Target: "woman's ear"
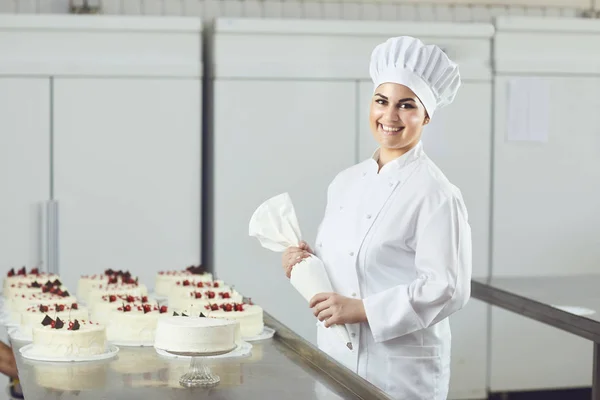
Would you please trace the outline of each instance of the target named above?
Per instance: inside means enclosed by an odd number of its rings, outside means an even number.
[[[424,120],[423,125],[427,125],[430,121],[430,119],[428,115],[426,115]]]

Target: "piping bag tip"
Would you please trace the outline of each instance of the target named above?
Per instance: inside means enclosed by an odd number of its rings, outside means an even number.
[[[351,342],[349,342],[345,345],[351,350],[353,350],[353,346]]]

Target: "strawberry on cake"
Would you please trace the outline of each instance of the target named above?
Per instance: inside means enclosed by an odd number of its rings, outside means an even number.
[[[159,306],[152,304],[128,304],[122,303],[121,307],[119,307],[111,312],[107,326],[107,338],[109,341],[129,343],[149,343],[154,341],[157,322],[160,316],[168,311],[167,306]]]
[[[25,311],[20,314],[20,329],[25,335],[30,336],[32,331],[32,327],[40,324],[47,315],[54,319],[59,318],[62,320],[88,320],[89,316],[88,309],[76,303],[69,304],[41,304],[27,308]]]
[[[200,266],[189,266],[185,270],[173,271],[159,271],[156,277],[155,286],[154,290],[157,296],[169,297],[171,288],[177,281],[181,281],[185,279],[189,279],[198,282],[213,282],[213,275]]]
[[[102,324],[107,324],[112,311],[116,310],[124,304],[129,304],[133,306],[137,306],[143,304],[150,304],[153,306],[159,306],[155,299],[150,299],[146,296],[120,295],[112,295],[104,295],[97,301],[90,304],[90,310],[92,318]]]

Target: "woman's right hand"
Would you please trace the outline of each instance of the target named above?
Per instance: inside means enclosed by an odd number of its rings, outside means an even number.
[[[309,245],[305,241],[301,241],[299,247],[290,247],[285,250],[282,256],[282,265],[286,275],[289,279],[291,276],[292,267],[305,258],[309,257],[313,252]]]

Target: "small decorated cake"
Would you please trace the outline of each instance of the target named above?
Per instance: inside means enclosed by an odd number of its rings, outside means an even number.
[[[80,298],[93,287],[103,283],[106,284],[110,282],[114,283],[125,282],[133,282],[137,281],[137,277],[132,276],[129,271],[125,271],[108,269],[102,274],[86,275],[80,276],[77,287],[77,293]]]
[[[177,281],[181,281],[185,279],[190,279],[199,282],[213,282],[213,275],[200,266],[191,266],[182,271],[161,271],[157,273],[154,290],[157,296],[161,296],[166,297],[170,295],[171,288]]]
[[[161,350],[186,353],[214,353],[226,351],[230,351],[236,348],[236,330],[239,325],[234,321],[229,320],[198,317],[194,317],[168,316],[170,317],[159,318],[157,326],[154,347]]]
[[[140,304],[149,304],[153,306],[158,305],[155,299],[150,299],[146,296],[118,295],[114,295],[104,295],[98,300],[90,304],[90,309],[91,317],[96,321],[102,324],[107,324],[112,311],[116,310],[124,304],[136,304],[136,306]]]
[[[48,280],[44,282],[42,281],[35,280],[31,282],[23,282],[13,283],[8,287],[6,288],[6,292],[5,294],[7,298],[11,298],[16,294],[22,294],[27,295],[39,293],[57,293],[67,291],[67,289],[58,278],[53,281]]]
[[[107,331],[107,340],[117,342],[142,343],[154,342],[155,333],[158,319],[163,314],[167,312],[167,306],[158,307],[157,305],[136,303],[123,303],[122,306],[111,312],[108,318]]]
[[[264,328],[263,315],[263,309],[257,305],[241,303],[226,303],[222,304],[213,304],[205,307],[206,312],[208,317],[213,318],[225,319],[237,321],[240,323],[241,334],[243,338],[255,337],[261,334]]]
[[[32,336],[33,347],[31,351],[34,355],[52,357],[85,356],[96,355],[104,353],[107,347],[105,326],[93,323],[87,320],[78,320],[64,321],[59,318],[55,320],[48,316],[46,316],[40,325],[33,327]]]
[[[3,293],[5,297],[8,297],[8,291],[7,289],[13,285],[20,284],[27,284],[36,281],[40,282],[53,281],[56,279],[59,279],[58,275],[45,273],[40,273],[39,268],[33,268],[28,274],[25,267],[23,267],[19,270],[15,272],[14,268],[10,270],[4,280],[3,285]]]
[[[188,292],[187,296],[182,295],[176,296],[171,296],[169,299],[169,308],[173,311],[189,311],[193,314],[192,310],[204,311],[206,305],[213,304],[221,304],[229,302],[243,302],[243,296],[236,291],[220,291],[216,292],[211,290],[204,291],[194,290]]]
[[[81,296],[84,301],[89,305],[99,300],[106,295],[124,295],[143,296],[147,296],[147,289],[145,285],[134,281],[128,280],[123,282],[113,283],[115,281],[110,281],[110,283],[105,283],[93,284],[88,291]]]
[[[68,291],[62,292],[59,293],[41,293],[33,294],[28,296],[24,295],[14,295],[11,299],[9,307],[6,309],[10,311],[11,317],[16,322],[20,321],[20,315],[30,307],[42,304],[51,304],[68,305],[78,302],[75,297],[70,295]]]
[[[59,318],[64,321],[75,320],[88,320],[89,316],[88,309],[76,303],[69,304],[71,305],[59,304],[41,304],[27,308],[20,316],[21,316],[20,320],[21,330],[25,335],[30,336],[32,331],[32,326],[38,326],[44,320],[45,316],[49,316],[54,319]]]
[[[196,281],[192,279],[177,280],[171,288],[169,296],[168,295],[169,300],[179,297],[187,297],[190,291],[193,290],[203,292],[214,291],[225,292],[232,291],[232,288],[228,286],[222,281],[207,282],[201,281]]]

